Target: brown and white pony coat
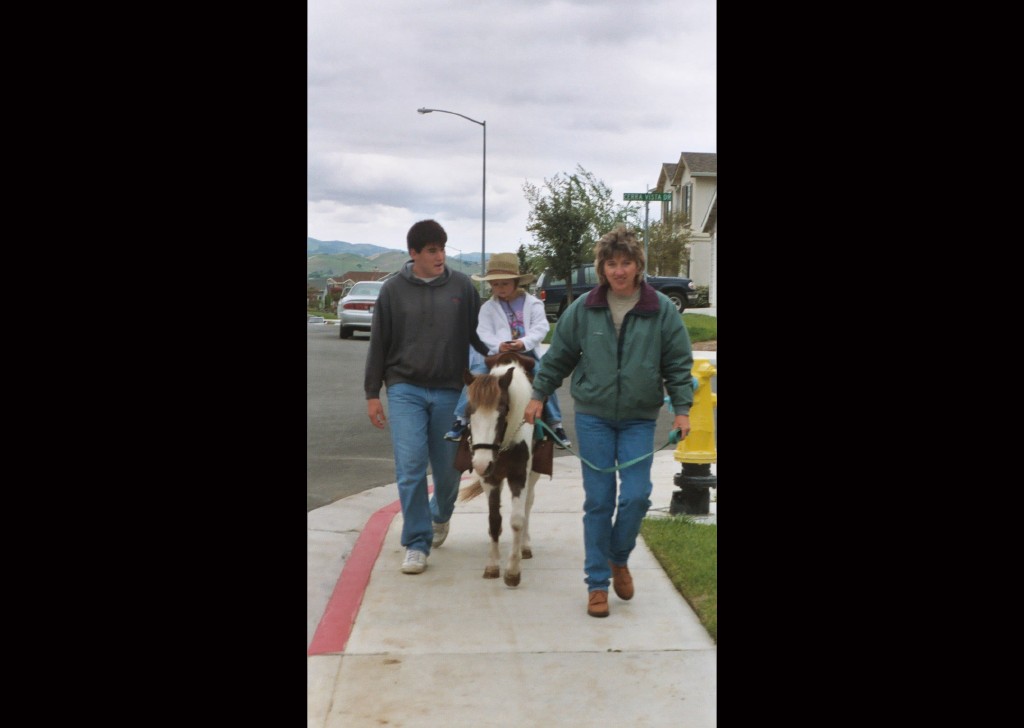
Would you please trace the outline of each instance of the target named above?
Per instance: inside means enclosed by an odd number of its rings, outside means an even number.
[[[514,538],[505,569],[504,581],[507,586],[514,587],[520,583],[521,559],[532,558],[529,531],[529,518],[534,498],[534,486],[540,474],[532,470],[534,439],[534,426],[525,422],[523,415],[531,396],[534,358],[511,353],[505,353],[486,358],[489,373],[474,376],[466,370],[464,380],[468,388],[469,444],[472,456],[472,472],[476,477],[474,481],[460,489],[459,501],[466,501],[484,492],[488,495],[490,547],[489,560],[482,577],[497,578],[500,574],[498,540],[502,530],[502,518],[500,510],[502,484],[507,482],[511,496],[511,525]]]

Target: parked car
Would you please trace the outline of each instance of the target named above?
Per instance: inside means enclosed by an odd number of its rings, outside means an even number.
[[[555,279],[551,277],[551,270],[547,269],[541,275],[536,284],[536,296],[544,302],[545,312],[549,321],[555,322],[568,305],[565,279]],[[692,281],[687,278],[668,276],[647,276],[646,281],[656,289],[663,293],[671,299],[681,314],[689,304],[689,295],[694,294],[696,289]],[[578,266],[573,272],[572,291],[574,300],[588,293],[599,284],[594,263]]]
[[[307,315],[307,324],[325,324],[325,318],[321,316],[311,316]]]
[[[369,332],[371,327],[373,309],[384,281],[361,281],[354,284],[347,294],[338,301],[337,310],[339,329],[339,338],[344,339],[350,338],[355,330]]]

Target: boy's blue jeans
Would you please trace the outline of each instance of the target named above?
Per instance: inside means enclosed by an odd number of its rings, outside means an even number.
[[[433,537],[432,524],[448,522],[454,512],[461,474],[454,466],[457,444],[444,439],[450,420],[450,415],[459,395],[458,390],[426,388],[406,383],[387,386],[388,415],[403,522],[401,542],[404,547],[430,554]],[[428,499],[427,466],[433,475],[434,493]]]

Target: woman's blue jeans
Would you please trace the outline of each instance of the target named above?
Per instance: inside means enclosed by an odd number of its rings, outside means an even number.
[[[563,422],[557,395],[554,391],[546,400],[544,407],[546,421],[554,424],[558,424]],[[469,371],[473,374],[480,374],[487,373],[488,369],[481,354],[470,346]],[[465,423],[467,421],[465,413],[468,402],[468,388],[464,386],[454,412],[454,416]],[[534,376],[540,373],[541,365],[541,358],[535,349],[525,353],[532,356],[537,362],[534,371]]]
[[[650,476],[653,459],[655,420],[610,420],[578,412],[575,416],[576,438],[581,464],[585,497],[583,522],[585,555],[584,568],[588,591],[608,590],[611,577],[609,561],[619,566],[625,565],[635,547],[641,524],[651,504],[652,483]],[[598,468],[611,468],[618,464],[627,462],[645,454],[650,456],[619,471],[599,472],[582,460],[588,461]]]
[[[454,466],[457,444],[443,439],[450,423],[451,413],[459,397],[459,390],[426,388],[406,383],[387,386],[388,418],[392,441],[399,498],[404,522],[401,537],[401,545],[430,555],[434,524],[448,522],[454,512],[461,474]],[[428,463],[433,476],[434,494],[428,498],[427,473]]]

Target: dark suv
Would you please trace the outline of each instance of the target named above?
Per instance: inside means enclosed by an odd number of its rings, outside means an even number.
[[[549,321],[555,322],[567,306],[566,297],[566,283],[564,279],[552,279],[550,269],[546,269],[541,275],[536,284],[536,296],[544,302],[545,312]],[[680,277],[660,276],[647,276],[648,283],[671,299],[681,314],[689,303],[688,295],[695,292],[695,287],[690,279]],[[594,264],[590,263],[574,269],[572,287],[574,300],[587,293],[599,284]]]

